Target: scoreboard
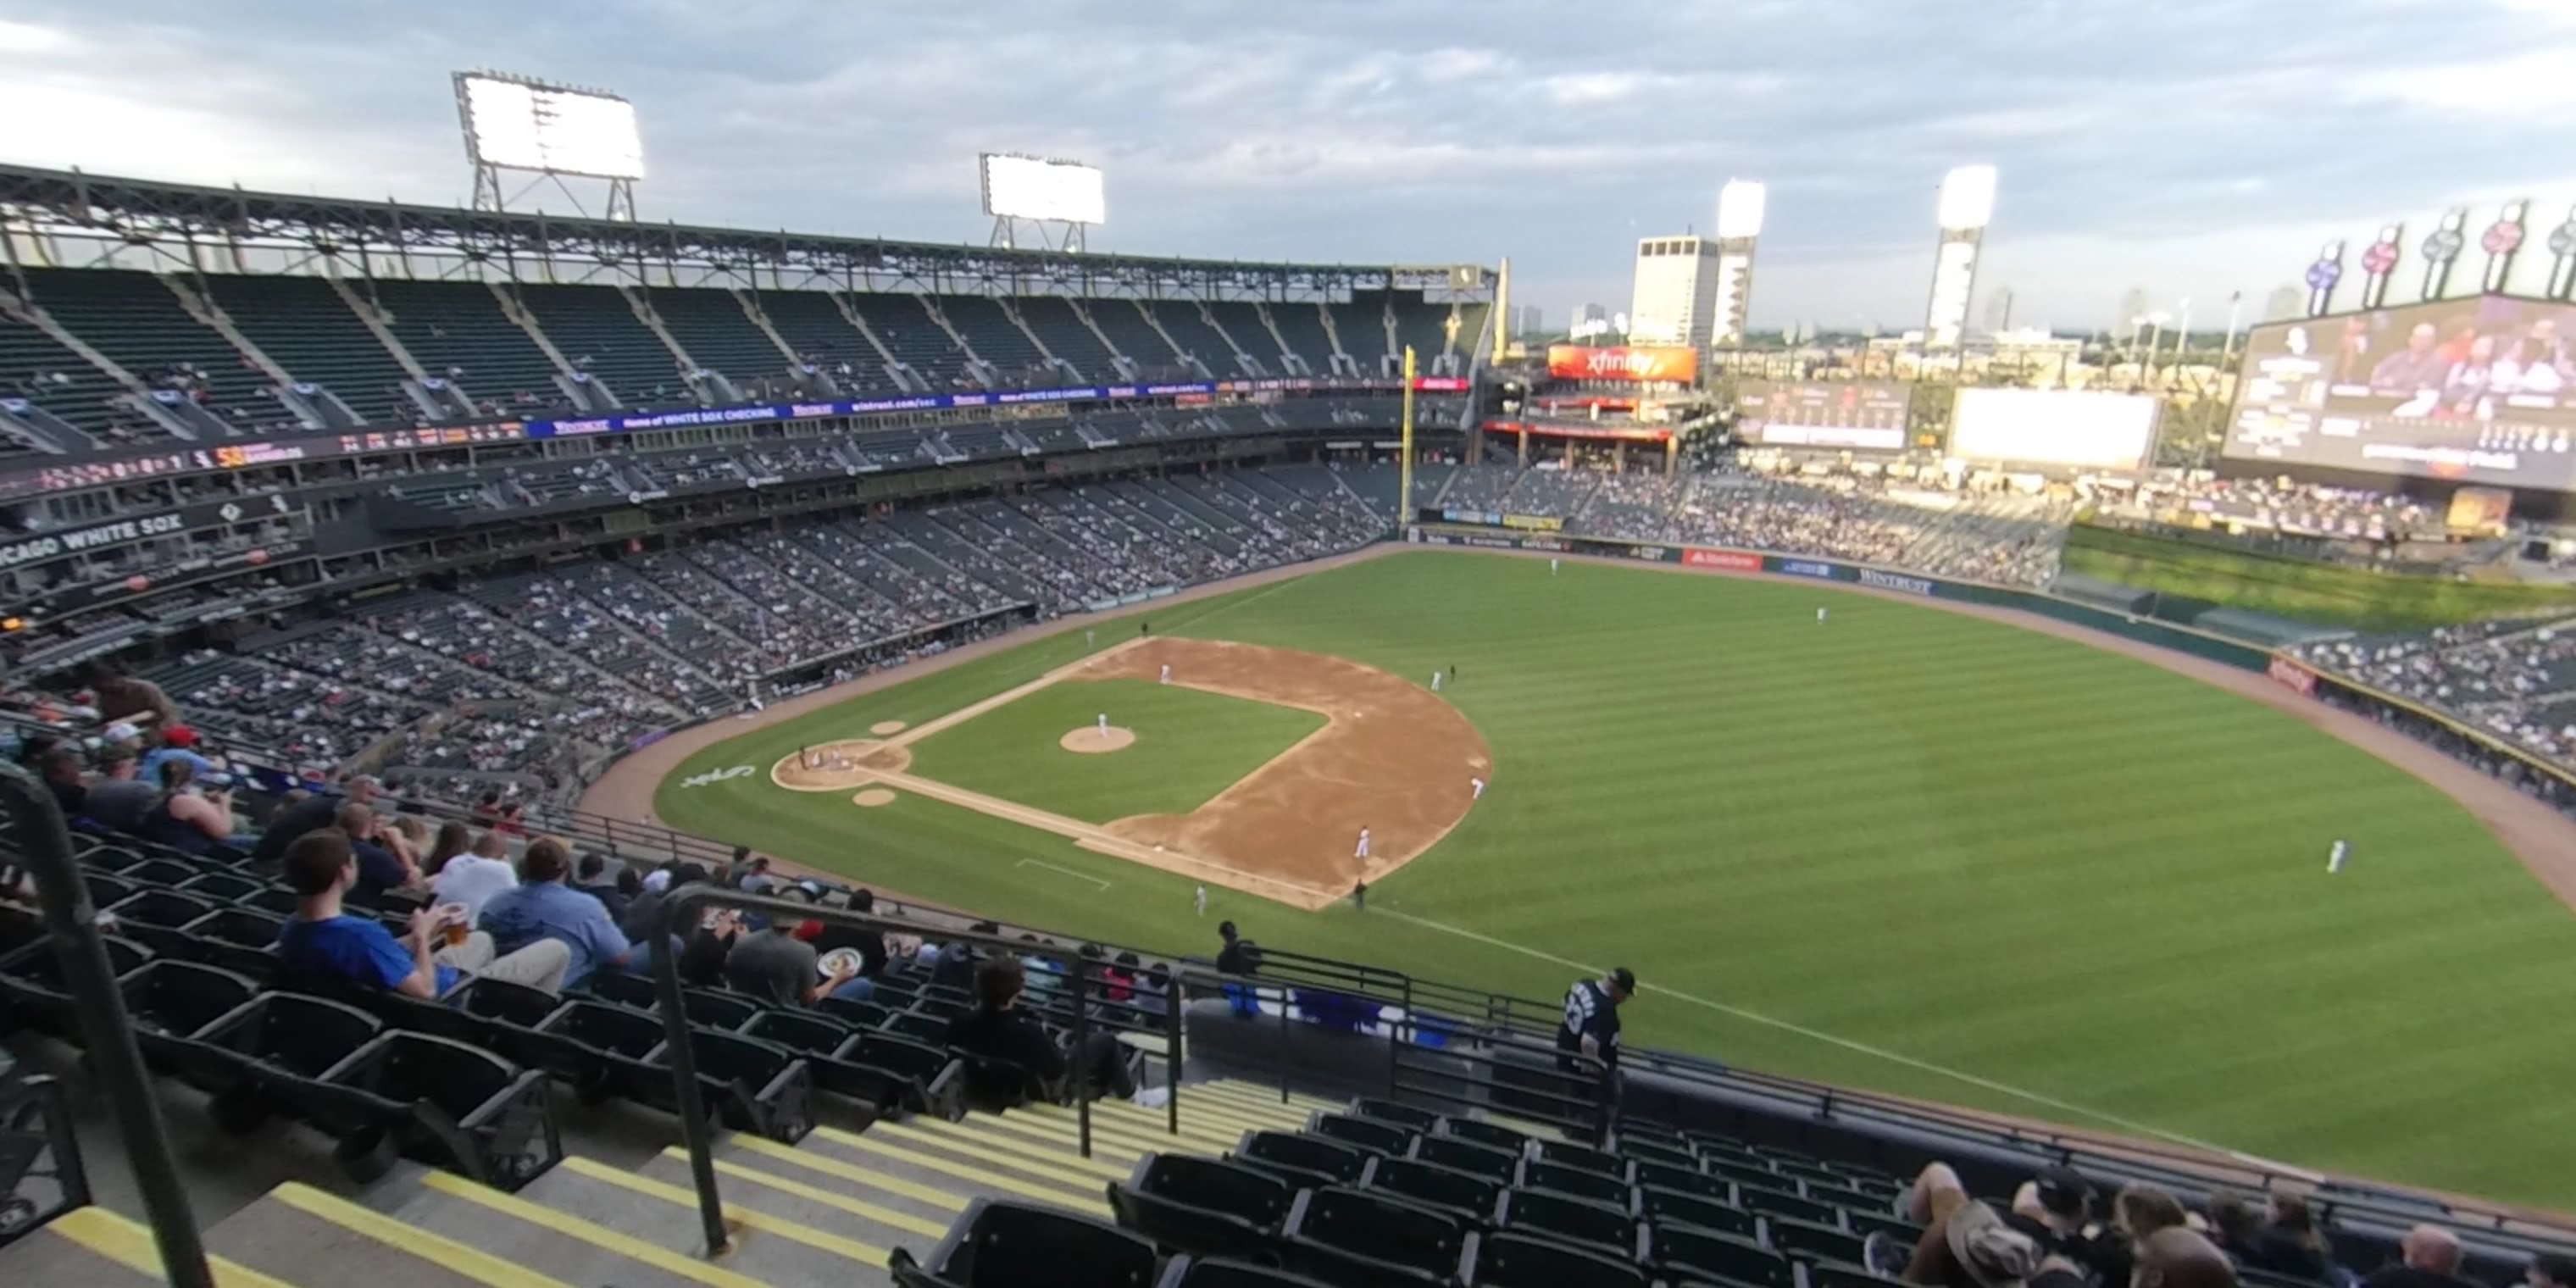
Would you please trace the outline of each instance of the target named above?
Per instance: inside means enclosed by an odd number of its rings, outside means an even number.
[[[1913,385],[1900,382],[1779,382],[1756,380],[1741,383],[1736,400],[1737,432],[1744,441],[1769,446],[1794,446],[1873,451],[1900,451],[1906,447]]]

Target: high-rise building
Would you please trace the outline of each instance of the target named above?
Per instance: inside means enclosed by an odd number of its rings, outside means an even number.
[[[1716,239],[1684,235],[1641,239],[1638,248],[1628,336],[1633,343],[1686,345],[1703,349],[1709,347],[1716,320],[1719,279],[1719,244]]]
[[[1570,338],[1579,341],[1598,337],[1608,332],[1611,328],[1608,309],[1603,305],[1596,303],[1586,303],[1579,306],[1569,330]]]
[[[1535,336],[1543,331],[1543,315],[1539,306],[1533,305],[1519,306],[1516,333],[1522,336]]]

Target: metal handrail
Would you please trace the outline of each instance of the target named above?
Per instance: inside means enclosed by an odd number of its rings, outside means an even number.
[[[73,1124],[67,1096],[55,1076],[30,1074],[17,1077],[14,1084],[0,1090],[0,1126],[13,1121],[21,1108],[33,1103],[42,1119],[49,1153],[54,1163],[53,1179],[59,1196],[55,1207],[30,1224],[0,1234],[0,1247],[25,1236],[60,1214],[88,1205],[93,1197]],[[0,1201],[8,1198],[7,1193],[0,1193]]]
[[[82,1036],[87,1068],[104,1090],[124,1141],[140,1198],[160,1253],[165,1276],[173,1288],[213,1288],[215,1283],[117,980],[98,928],[98,913],[75,861],[66,824],[56,801],[38,780],[17,765],[0,765],[0,803],[22,862],[32,875],[48,938],[60,964]]]
[[[674,942],[681,928],[696,926],[709,909],[730,908],[779,920],[796,919],[903,934],[919,928],[900,920],[829,906],[748,893],[695,881],[671,892],[655,915],[651,948],[651,967],[674,1081],[675,1100],[710,1258],[725,1250],[729,1242],[712,1154],[713,1138],[699,1081]],[[1065,964],[1072,1015],[1073,1059],[1069,1075],[1074,1091],[1079,1155],[1092,1156],[1091,1080],[1083,1064],[1092,1027],[1085,995],[1096,963],[1078,952],[972,931],[938,935],[950,947],[961,945],[1021,957],[1037,956]],[[1168,1132],[1179,1134],[1179,1069],[1183,999],[1180,973],[1175,971],[1166,1001],[1165,1034],[1170,1065]]]

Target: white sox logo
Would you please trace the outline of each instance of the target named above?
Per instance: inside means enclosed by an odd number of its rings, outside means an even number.
[[[752,765],[736,765],[726,768],[714,770],[682,779],[680,786],[684,788],[694,788],[750,775],[755,772]]]

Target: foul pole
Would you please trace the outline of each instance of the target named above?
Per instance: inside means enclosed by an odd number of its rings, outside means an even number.
[[[1409,345],[1404,348],[1402,373],[1400,490],[1397,525],[1400,530],[1411,522],[1412,515],[1412,489],[1414,462],[1414,395],[1416,363],[1415,350]]]

